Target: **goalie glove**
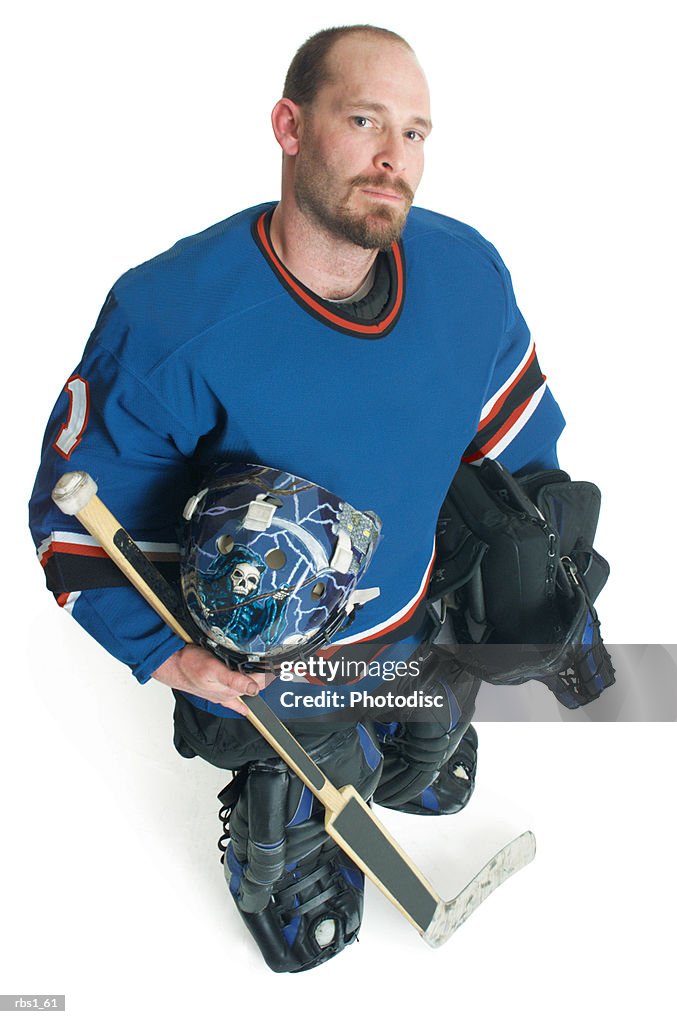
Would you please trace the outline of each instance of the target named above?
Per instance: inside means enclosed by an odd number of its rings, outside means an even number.
[[[609,574],[608,564],[592,547],[599,513],[600,492],[592,483],[574,482],[560,469],[515,478],[498,463],[486,458],[480,467],[462,464],[448,493],[438,521],[437,557],[429,598],[442,600],[450,616],[457,644],[454,651],[458,663],[494,684],[517,684],[533,678],[542,679],[564,706],[575,708],[592,700],[614,681],[614,669],[602,641],[594,603]]]

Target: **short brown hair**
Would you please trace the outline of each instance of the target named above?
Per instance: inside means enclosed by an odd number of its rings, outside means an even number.
[[[384,37],[401,44],[413,51],[408,42],[396,33],[386,29],[370,25],[353,25],[329,28],[318,32],[305,41],[296,53],[289,67],[284,84],[283,96],[292,100],[300,106],[311,104],[319,91],[330,79],[327,57],[334,45],[339,39],[351,34],[361,33]]]

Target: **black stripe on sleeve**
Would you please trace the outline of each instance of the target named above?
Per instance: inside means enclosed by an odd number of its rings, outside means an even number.
[[[55,594],[111,587],[129,586],[131,584],[110,558],[60,552],[55,552],[44,565],[47,588]],[[158,566],[163,576],[171,582],[177,582],[179,578],[179,562],[162,562]]]
[[[542,373],[535,354],[531,361],[521,376],[515,382],[509,391],[499,399],[498,407],[495,412],[490,413],[488,418],[478,431],[473,440],[464,453],[464,457],[470,457],[489,446],[497,433],[498,435],[513,415],[542,385],[545,378]]]

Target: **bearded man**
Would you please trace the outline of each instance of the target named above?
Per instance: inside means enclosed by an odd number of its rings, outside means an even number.
[[[555,445],[564,421],[540,371],[529,333],[515,301],[509,274],[496,250],[473,229],[443,214],[412,207],[432,125],[426,78],[408,42],[390,31],[368,25],[320,31],[303,45],[290,65],[282,98],[272,110],[272,128],[282,151],[281,199],[234,215],[123,275],[110,292],[85,351],[50,418],[32,505],[32,530],[51,587],[61,604],[144,684],[151,678],[175,691],[175,746],[184,757],[199,756],[239,774],[221,796],[231,821],[225,869],[239,910],[273,970],[302,971],[332,957],[356,937],[361,917],[361,874],[326,840],[320,810],[244,719],[239,694],[259,692],[265,680],[235,671],[203,647],[185,646],[48,500],[63,470],[84,468],[98,479],[114,512],[151,555],[179,558],[175,531],[186,498],[212,464],[230,459],[284,470],[329,489],[359,509],[373,509],[383,522],[382,539],[363,583],[381,591],[336,639],[338,645],[421,643],[430,636],[430,617],[424,600],[433,566],[436,517],[459,463],[499,456],[510,471],[556,467]],[[337,786],[353,782],[367,798],[415,813],[451,813],[465,806],[474,783],[476,736],[470,726],[476,683],[465,677],[447,681],[445,711],[430,722],[383,725],[302,721],[294,729]],[[274,701],[275,683],[263,695]]]

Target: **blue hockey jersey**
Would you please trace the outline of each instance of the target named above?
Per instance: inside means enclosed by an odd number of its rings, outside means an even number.
[[[382,541],[361,586],[380,588],[380,597],[361,609],[342,641],[402,635],[421,607],[432,565],[437,514],[460,460],[500,457],[509,470],[551,464],[564,420],[539,368],[529,331],[516,305],[509,275],[496,250],[470,227],[433,212],[412,207],[402,238],[387,254],[391,281],[389,301],[373,323],[360,320],[311,292],[280,263],[270,242],[269,225],[274,203],[238,213],[123,275],[111,289],[81,360],[58,399],[48,425],[30,510],[32,532],[49,587],[63,606],[143,683],[182,643],[118,574],[109,559],[76,521],[63,515],[50,500],[51,490],[62,472],[83,468],[97,480],[101,498],[147,553],[158,561],[178,562],[178,532],[183,504],[215,461],[230,458],[279,468],[320,483],[358,508],[375,510],[383,522]]]

